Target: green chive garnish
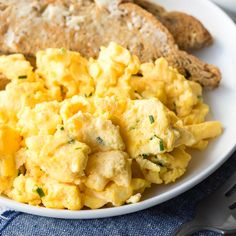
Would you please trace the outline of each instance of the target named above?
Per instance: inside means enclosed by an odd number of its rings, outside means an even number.
[[[61,125],[60,130],[63,131],[64,129],[63,125],[62,127]]]
[[[134,130],[135,128],[135,126],[132,126],[128,129],[130,130]]]
[[[162,167],[164,167],[164,164],[160,162],[159,162],[156,164]]]
[[[44,197],[45,195],[45,194],[42,188],[38,187],[37,188],[36,190],[35,190],[38,194],[40,197]]]
[[[92,91],[91,93],[87,95],[88,94],[83,95],[86,97],[91,97],[93,95]]]
[[[150,155],[143,153],[145,154],[141,154],[141,155],[144,159],[148,157]]]
[[[156,135],[153,136],[149,139],[152,140],[155,138],[157,138],[161,141],[159,143],[160,151],[164,151],[165,147],[164,149],[164,144],[162,139]]]
[[[163,141],[164,140],[160,139],[160,144],[159,142],[160,147],[160,151],[164,151],[164,146]]]
[[[27,75],[20,75],[22,76],[18,76],[18,79],[27,79]]]
[[[79,150],[83,148],[80,147],[76,147],[78,148],[75,148],[75,150]]]
[[[149,115],[149,120],[151,124],[154,123],[154,117],[151,115]]]
[[[75,140],[74,139],[71,139],[67,142],[70,144],[76,143],[75,142]]]
[[[66,49],[65,48],[61,48],[61,53],[64,54],[66,53]]]
[[[97,137],[96,140],[98,143],[103,145],[104,143],[103,139],[101,137]]]
[[[156,135],[153,136],[149,139],[152,140],[155,138],[161,139]]]

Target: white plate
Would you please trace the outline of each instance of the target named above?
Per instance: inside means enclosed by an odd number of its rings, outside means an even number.
[[[236,1],[234,0],[212,0],[215,2],[220,6],[224,8],[234,19],[235,21],[236,19]]]
[[[0,204],[16,210],[42,216],[61,218],[82,219],[107,217],[125,214],[137,211],[159,204],[176,196],[191,188],[207,177],[221,165],[228,158],[235,148],[236,144],[236,70],[235,66],[236,58],[236,27],[232,21],[227,17],[225,13],[212,3],[206,0],[191,1],[181,0],[155,0],[169,9],[181,10],[189,13],[197,17],[203,22],[213,35],[215,39],[214,45],[197,53],[201,58],[220,67],[223,75],[223,80],[219,89],[205,93],[205,99],[211,107],[211,119],[221,120],[225,129],[222,136],[212,142],[209,146],[206,151],[193,153],[193,158],[186,174],[174,184],[163,186],[154,186],[145,193],[144,200],[136,204],[128,205],[119,207],[95,210],[70,211],[66,210],[55,210],[31,206],[0,197]]]

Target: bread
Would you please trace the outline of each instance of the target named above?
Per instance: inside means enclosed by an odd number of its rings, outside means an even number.
[[[127,48],[144,62],[152,61],[160,57],[165,57],[171,66],[175,67],[189,79],[196,81],[208,88],[213,88],[217,86],[221,78],[220,72],[215,66],[207,64],[179,49],[169,31],[150,13],[138,6],[132,3],[122,3],[118,6],[114,4],[107,7],[98,7],[92,0],[79,0],[75,1],[71,0],[45,0],[41,1],[27,0],[5,0],[1,1],[4,5],[1,9],[0,14],[0,50],[4,53],[22,53],[26,55],[33,55],[39,50],[51,47],[55,47],[59,48],[63,47],[72,50],[79,51],[83,56],[90,57],[97,57],[101,45],[107,46],[110,41],[116,42]]]
[[[134,2],[151,13],[164,25],[165,25],[170,32],[173,36],[180,49],[187,50],[194,50],[203,48],[212,44],[213,42],[213,38],[209,32],[199,20],[192,16],[182,12],[173,11],[169,12],[165,10],[162,6],[153,3],[147,0],[134,0]]]

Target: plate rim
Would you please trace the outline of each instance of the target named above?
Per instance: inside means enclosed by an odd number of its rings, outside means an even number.
[[[27,205],[29,204],[20,203],[2,196],[0,196],[0,205],[7,207],[12,210],[16,210],[22,212],[40,216],[64,219],[94,219],[110,217],[128,214],[143,210],[154,206],[160,204],[173,198],[183,193],[192,188],[201,182],[205,179],[215,171],[225,162],[226,162],[236,149],[236,142],[232,145],[231,149],[224,153],[222,159],[221,159],[213,165],[211,165],[200,173],[188,180],[168,191],[161,194],[162,195],[152,197],[146,200],[133,204],[116,207],[98,209],[94,210],[80,210],[76,211],[59,209],[53,209],[35,206]],[[207,5],[211,8],[214,8],[223,17],[228,21],[228,24],[232,25],[234,29],[232,33],[236,36],[236,26],[232,19],[219,7],[214,3],[209,0],[201,0],[197,1]]]
[[[62,209],[54,209],[36,206],[29,205],[24,203],[17,202],[11,199],[5,198],[0,195],[0,203],[11,210],[16,210],[21,212],[39,216],[62,219],[95,219],[111,217],[119,216],[134,213],[158,205],[176,197],[194,187],[198,184],[204,180],[220,167],[224,163],[226,162],[236,149],[236,143],[231,150],[225,156],[225,158],[220,161],[212,168],[211,166],[203,172],[202,172],[201,176],[197,175],[193,178],[165,193],[162,194],[157,201],[155,197],[133,204],[120,206],[118,207],[105,208],[90,210],[79,210],[75,211]]]

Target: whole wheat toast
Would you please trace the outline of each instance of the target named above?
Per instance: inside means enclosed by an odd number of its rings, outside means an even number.
[[[155,3],[155,4],[147,0],[134,0],[134,2],[143,8],[151,13],[164,25],[165,25],[170,32],[173,36],[180,49],[187,50],[191,50],[200,49],[210,45],[213,43],[213,37],[200,21],[194,17],[185,13],[181,12],[174,11],[168,12],[161,6]]]
[[[90,57],[97,57],[101,45],[107,46],[109,42],[114,41],[129,49],[132,53],[137,55],[143,62],[151,61],[162,56],[166,58],[171,66],[175,67],[188,78],[201,83],[204,87],[213,88],[217,86],[221,78],[220,72],[215,66],[207,64],[183,51],[180,51],[175,43],[174,39],[167,29],[150,13],[138,6],[132,3],[122,3],[117,6],[113,6],[109,8],[99,7],[91,0],[79,0],[75,1],[71,0],[45,0],[41,1],[27,0],[2,0],[0,8],[0,51],[4,53],[22,53],[26,55],[34,55],[37,51],[51,47],[63,47],[72,50],[79,51],[83,56]]]

